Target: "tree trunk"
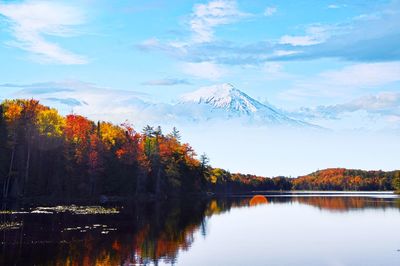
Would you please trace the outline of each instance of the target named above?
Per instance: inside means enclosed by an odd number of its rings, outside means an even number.
[[[3,191],[3,197],[6,198],[8,197],[9,186],[12,173],[12,170],[14,162],[15,150],[15,146],[13,146],[11,158],[9,169],[8,175],[5,184],[4,182]]]
[[[138,195],[144,191],[143,188],[144,182],[144,178],[145,174],[144,170],[140,169],[138,169],[138,173],[136,185],[136,190],[135,194]]]
[[[30,162],[31,150],[31,146],[29,143],[28,146],[27,157],[25,170],[24,183],[22,191],[22,195],[24,196],[26,189],[26,188],[28,185],[29,172]]]
[[[156,195],[159,195],[161,191],[161,169],[159,168],[157,172],[156,182],[156,186],[155,191]]]

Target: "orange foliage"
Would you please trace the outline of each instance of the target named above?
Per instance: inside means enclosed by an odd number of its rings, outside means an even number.
[[[68,142],[76,144],[74,151],[74,156],[77,162],[79,163],[83,162],[90,144],[90,135],[93,128],[93,123],[84,117],[77,115],[68,115],[66,118],[66,124],[64,130],[65,136]],[[88,158],[91,160],[95,159],[94,158],[94,154],[92,154],[92,158]]]
[[[342,168],[332,168],[318,171],[309,175],[303,176],[297,178],[292,181],[294,189],[307,190],[366,190],[364,189],[372,190],[376,190],[381,189],[382,184],[381,180],[382,172],[380,171],[370,171],[350,170]]]
[[[86,118],[82,116],[78,115],[67,115],[66,120],[65,133],[67,140],[77,143],[82,144],[84,144],[89,141],[89,136],[93,128],[93,123]]]

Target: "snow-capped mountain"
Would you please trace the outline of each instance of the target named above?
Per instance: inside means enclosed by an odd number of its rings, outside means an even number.
[[[228,83],[224,83],[224,84],[201,88],[193,92],[183,95],[181,103],[190,103],[207,104],[215,108],[220,109],[224,109],[227,111],[238,114],[244,114],[249,115],[255,113],[263,107],[263,105],[257,101],[253,99],[246,94],[237,89],[232,85]]]
[[[249,122],[262,124],[277,125],[302,126],[310,126],[312,125],[302,121],[290,118],[272,106],[262,103],[252,98],[245,93],[235,88],[232,84],[226,83],[222,84],[201,88],[193,92],[185,94],[181,97],[181,101],[176,105],[187,113],[192,114],[194,120],[207,120],[219,118],[240,118]]]
[[[150,124],[178,124],[183,125],[193,122],[228,120],[245,124],[260,125],[297,126],[308,127],[312,125],[300,120],[294,119],[272,106],[257,101],[228,83],[205,87],[181,96],[180,100],[177,104],[159,103],[153,101],[151,96],[136,92],[95,87],[91,84],[71,81],[69,82],[36,84],[25,87],[11,95],[10,98],[32,98],[40,100],[44,104],[56,108],[64,114],[73,112],[87,116],[94,120],[108,120],[118,123],[128,120],[139,126]]]

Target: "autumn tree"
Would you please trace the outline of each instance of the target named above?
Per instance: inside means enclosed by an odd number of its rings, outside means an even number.
[[[82,116],[76,115],[69,115],[66,117],[65,130],[65,136],[67,141],[72,145],[73,151],[73,155],[77,163],[83,163],[84,160],[87,159],[87,153],[90,142],[90,136],[93,130],[94,126],[93,122],[90,121],[86,118]]]
[[[7,165],[9,162],[9,151],[7,143],[8,137],[7,128],[5,118],[4,116],[3,105],[0,105],[0,175],[1,179],[0,181],[3,186],[3,194],[4,192],[4,186],[6,182],[6,178],[8,175],[7,169]]]
[[[16,150],[17,146],[17,130],[19,127],[19,120],[21,116],[22,110],[22,106],[15,101],[11,101],[7,100],[2,103],[2,109],[4,120],[7,124],[8,134],[7,139],[3,140],[3,143],[11,148],[10,160],[8,164],[8,169],[5,180],[3,186],[3,198],[7,198],[9,193],[10,183],[13,176],[13,171],[15,159]]]
[[[392,183],[394,189],[398,192],[400,192],[400,171],[397,171],[394,176]]]
[[[3,101],[3,111],[9,134],[9,145],[11,148],[11,158],[9,166],[9,170],[3,188],[3,196],[7,197],[10,191],[13,197],[22,196],[24,195],[26,184],[28,183],[30,167],[32,146],[35,141],[36,131],[35,133],[36,125],[35,125],[37,113],[47,107],[40,105],[38,101],[31,99],[33,100],[19,100]]]
[[[65,145],[64,132],[66,119],[60,115],[57,110],[48,108],[43,108],[36,114],[35,123],[35,140],[32,159],[32,175],[35,177],[29,182],[30,194],[47,194],[58,195],[62,193],[65,176],[64,167],[65,163],[64,159],[63,146]]]

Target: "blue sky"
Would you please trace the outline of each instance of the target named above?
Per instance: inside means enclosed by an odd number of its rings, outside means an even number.
[[[151,95],[154,101],[168,103],[174,102],[180,94],[195,90],[199,87],[228,82],[260,101],[267,101],[278,107],[306,118],[313,116],[323,127],[332,122],[350,124],[374,115],[373,125],[378,124],[400,129],[400,1],[331,0],[287,1],[254,0],[250,1],[230,0],[191,1],[187,0],[109,1],[104,0],[64,1],[2,1],[0,3],[0,98],[12,97],[13,93],[37,83],[57,86],[65,84],[79,90],[101,88],[139,92]],[[319,166],[311,164],[306,170]]]
[[[400,51],[400,1],[232,1],[228,0],[208,1],[117,1],[87,0],[83,1],[0,1],[0,52],[3,64],[0,65],[1,83],[27,84],[48,81],[79,80],[110,88],[139,91],[157,95],[161,101],[170,101],[175,95],[206,85],[228,81],[258,99],[267,99],[277,105],[292,107],[342,103],[362,96],[377,94],[383,91],[397,91],[400,77],[399,63]]]

